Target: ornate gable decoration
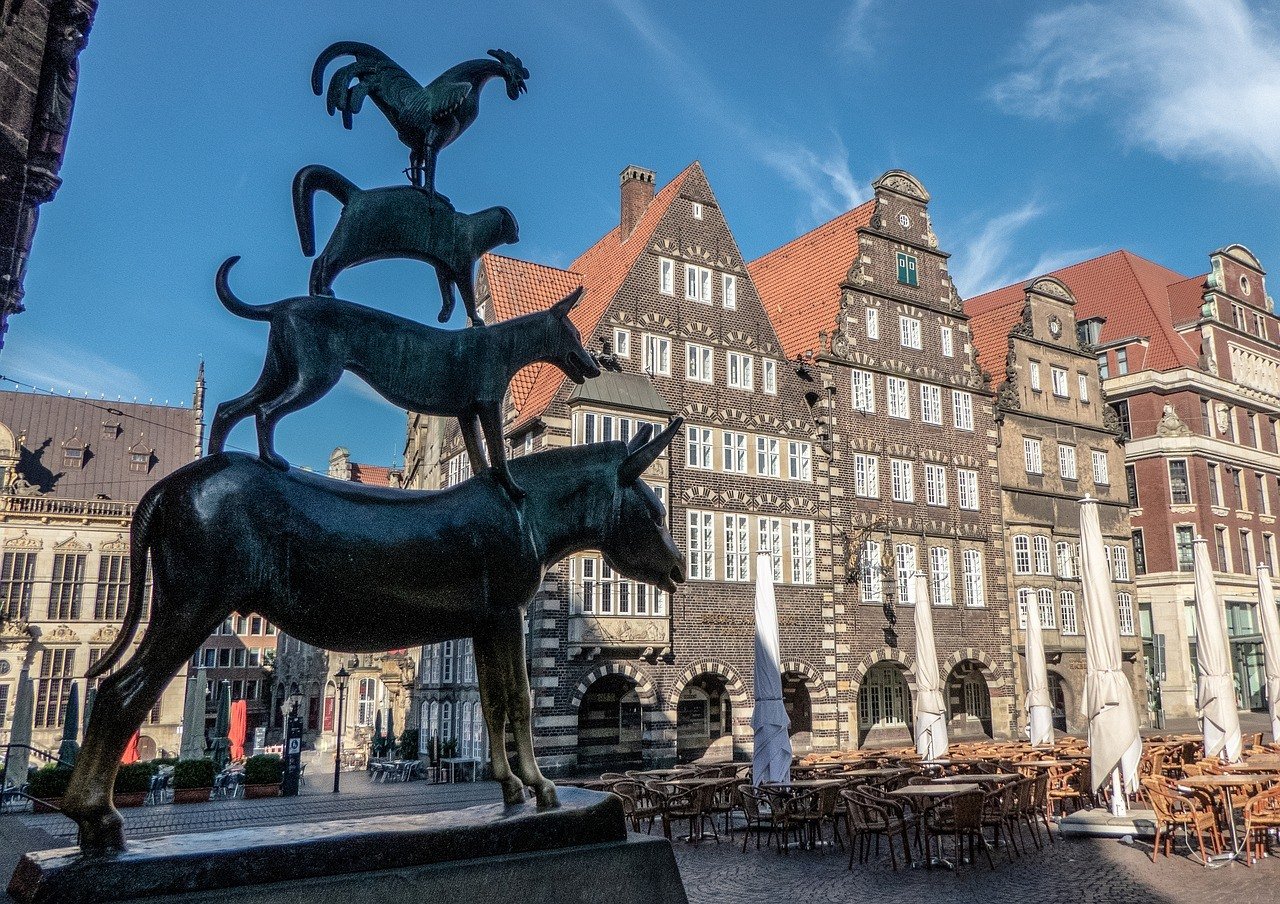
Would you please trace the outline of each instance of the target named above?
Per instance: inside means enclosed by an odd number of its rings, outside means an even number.
[[[100,544],[100,551],[106,553],[113,553],[120,554],[127,553],[129,549],[128,543],[124,538],[122,533],[117,533],[115,538]]]
[[[1072,305],[1076,304],[1076,299],[1068,287],[1058,279],[1046,276],[1038,278],[1028,285],[1026,291],[1058,299]]]
[[[4,549],[31,550],[40,550],[43,546],[42,540],[38,538],[30,536],[26,530],[23,530],[21,534],[15,537],[8,538],[4,543]]]
[[[878,178],[872,185],[873,190],[887,190],[927,205],[930,200],[930,195],[921,183],[912,175],[902,170],[890,170]]]
[[[59,552],[87,552],[91,550],[91,545],[80,540],[74,531],[69,537],[58,543],[54,544],[53,549]]]
[[[74,643],[78,642],[78,636],[74,630],[68,624],[62,624],[53,628],[46,634],[42,634],[41,640],[47,643],[59,644],[62,643]]]
[[[104,625],[91,637],[91,643],[98,644],[110,644],[115,640],[119,633],[119,629],[113,625]]]

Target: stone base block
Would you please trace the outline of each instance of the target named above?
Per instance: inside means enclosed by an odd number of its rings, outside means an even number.
[[[1062,818],[1058,823],[1060,834],[1069,837],[1095,837],[1120,838],[1127,835],[1135,838],[1152,839],[1155,834],[1155,819],[1153,810],[1130,809],[1125,817],[1115,817],[1106,809],[1090,809],[1076,811]]]
[[[386,816],[171,836],[134,842],[118,854],[86,856],[71,848],[25,854],[9,884],[9,894],[25,904],[130,902],[202,904],[314,902],[403,899],[399,893],[411,892],[410,900],[512,900],[527,904],[570,901],[606,904],[688,904],[669,843],[664,839],[627,835],[618,797],[562,787],[560,809],[537,812],[531,803],[509,808],[493,805],[414,816]]]

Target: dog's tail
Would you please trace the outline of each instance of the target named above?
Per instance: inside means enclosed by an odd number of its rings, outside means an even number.
[[[101,657],[87,668],[86,677],[92,679],[102,675],[115,665],[134,638],[141,620],[144,607],[144,594],[148,589],[146,578],[148,556],[152,539],[153,518],[159,505],[165,484],[161,483],[150,490],[137,505],[131,525],[131,549],[128,600],[124,619],[117,637]]]
[[[331,168],[323,165],[309,165],[302,168],[294,177],[292,189],[295,219],[304,256],[311,257],[316,253],[314,232],[313,201],[315,192],[322,191],[329,193],[345,206],[351,194],[359,190],[356,185]]]
[[[263,305],[250,305],[237,298],[229,287],[228,276],[230,269],[240,260],[240,256],[231,256],[219,267],[215,280],[215,288],[220,301],[233,315],[252,320],[269,321],[276,306],[276,302]]]

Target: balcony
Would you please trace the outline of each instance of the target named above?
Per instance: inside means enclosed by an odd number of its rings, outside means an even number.
[[[97,518],[130,519],[136,508],[136,503],[108,500],[85,500],[40,496],[14,496],[0,496],[0,515],[7,519],[16,516],[45,520],[60,519],[80,519],[85,520]]]
[[[577,614],[570,617],[569,628],[569,652],[571,656],[584,654],[593,659],[605,649],[624,649],[639,650],[638,656],[646,658],[665,655],[670,646],[670,619],[666,616],[656,617],[634,616],[600,616]]]

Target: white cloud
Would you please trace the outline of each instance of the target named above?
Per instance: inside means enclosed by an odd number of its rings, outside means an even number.
[[[394,410],[402,410],[385,399],[371,387],[364,380],[349,372],[344,372],[339,382],[339,389],[364,400],[375,402],[382,407]]]
[[[871,14],[874,10],[875,0],[852,0],[840,23],[838,31],[843,46],[847,51],[860,56],[870,56],[874,50],[874,43],[869,34],[874,26]]]
[[[808,199],[811,213],[816,220],[831,219],[870,197],[868,188],[853,176],[847,151],[839,136],[833,133],[828,144],[818,151],[802,141],[778,136],[754,123],[749,111],[732,102],[722,89],[699,68],[689,61],[698,58],[683,46],[678,36],[655,21],[641,0],[610,0],[611,4],[662,63],[671,82],[680,89],[677,95],[693,106],[700,118],[712,124],[716,130],[735,137],[745,150],[762,163],[774,170]],[[869,1],[856,0],[854,7],[869,5]]]
[[[15,344],[4,351],[4,363],[0,367],[5,375],[42,391],[58,394],[88,395],[95,399],[104,396],[109,399],[139,400],[144,402],[156,394],[138,374],[84,349],[46,339]]]
[[[1124,139],[1174,160],[1200,160],[1225,169],[1247,167],[1270,181],[1280,181],[1280,35],[1270,21],[1245,0],[1125,0],[1104,5],[1084,3],[1034,17],[1027,27],[1013,71],[993,88],[992,96],[1003,108],[1032,117],[1063,119],[1101,109]]]

